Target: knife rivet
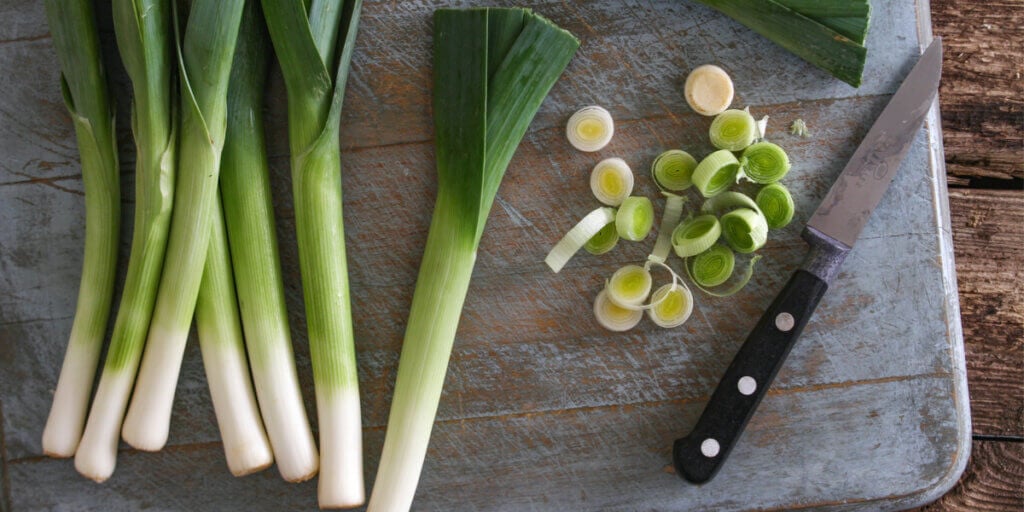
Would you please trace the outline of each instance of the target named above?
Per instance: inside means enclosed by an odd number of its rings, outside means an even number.
[[[716,440],[712,438],[708,438],[703,441],[701,445],[701,452],[705,457],[712,458],[718,455],[720,451],[720,445]]]
[[[778,329],[783,332],[788,332],[794,328],[795,324],[794,316],[787,312],[783,312],[776,316],[775,320],[775,324]]]
[[[739,379],[737,386],[740,393],[748,396],[754,393],[757,387],[757,384],[755,379],[749,376],[745,376]]]

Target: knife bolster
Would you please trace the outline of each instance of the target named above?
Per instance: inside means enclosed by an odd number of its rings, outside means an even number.
[[[828,284],[832,283],[851,248],[833,238],[810,226],[805,226],[801,237],[810,245],[810,250],[803,263],[801,269],[813,274]]]

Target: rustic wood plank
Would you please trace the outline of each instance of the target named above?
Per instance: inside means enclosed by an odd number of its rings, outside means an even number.
[[[1021,287],[1021,279],[1024,274],[1024,257],[1021,253],[1021,244],[1024,239],[1024,194],[1018,191],[999,191],[964,189],[954,189],[949,192],[958,280],[972,404],[973,427],[975,434],[1024,436],[1024,291]]]
[[[1024,510],[1024,442],[986,440],[974,442],[971,458],[965,473],[954,489],[935,503],[915,510],[917,512],[1003,512]]]
[[[1021,78],[1024,64],[1020,41],[1024,40],[1024,4],[1019,0],[998,0],[982,2],[967,0],[931,0],[931,11],[935,34],[943,36],[945,50],[942,82],[940,92],[946,160],[949,173],[956,176],[1006,179],[1024,177],[1024,82]]]

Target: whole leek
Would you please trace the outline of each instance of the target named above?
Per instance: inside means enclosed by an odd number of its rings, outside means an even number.
[[[228,90],[228,125],[221,163],[220,187],[243,328],[257,399],[279,472],[287,481],[303,481],[315,475],[319,465],[317,450],[302,399],[293,353],[275,230],[269,171],[263,128],[263,100],[270,50],[259,2],[249,2],[244,13]]]
[[[436,202],[406,330],[382,455],[368,511],[405,511],[411,506],[440,398],[443,382],[484,225],[509,162],[541,103],[578,48],[579,42],[569,33],[525,9],[439,9],[434,15],[434,99],[435,137],[439,185]]]
[[[121,58],[132,84],[132,127],[136,145],[135,208],[133,234],[126,278],[103,371],[75,460],[75,468],[85,476],[98,481],[106,480],[115,468],[120,431],[149,327],[165,253],[173,199],[175,140],[174,88],[169,86],[174,66],[171,25],[171,2],[167,0],[114,0],[112,6],[115,33]]]
[[[160,449],[166,443],[173,399],[185,346],[194,311],[214,218],[211,213],[216,199],[221,154],[226,126],[227,86],[244,0],[193,0],[179,57],[181,72],[180,88],[182,112],[178,169],[175,193],[178,199],[172,214],[171,229],[154,312],[138,377],[122,430],[122,438],[135,448],[151,451]]]
[[[85,189],[85,251],[76,310],[67,349],[42,440],[43,453],[58,457],[70,457],[75,453],[81,437],[96,369],[105,336],[113,294],[116,271],[120,210],[119,172],[113,112],[110,104],[95,17],[91,0],[58,1],[46,0],[45,7],[54,45],[61,64],[61,88],[75,129],[81,160],[82,178]]]
[[[283,72],[288,98],[288,119],[296,229],[320,432],[320,478],[318,484],[319,506],[323,508],[359,506],[365,499],[362,459],[362,430],[342,215],[342,194],[339,132],[341,110],[362,2],[358,0],[312,0],[307,10],[302,2],[291,0],[262,0],[272,42]]]

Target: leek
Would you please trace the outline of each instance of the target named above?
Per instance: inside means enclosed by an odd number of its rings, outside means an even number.
[[[730,151],[723,149],[709,155],[698,164],[693,174],[693,183],[704,197],[712,197],[722,193],[735,183],[735,179],[739,169],[739,162]]]
[[[212,213],[213,218],[211,234],[195,311],[195,320],[205,371],[229,469],[234,476],[241,476],[265,469],[274,461],[253,392],[239,317],[237,300],[220,201],[216,201]]]
[[[658,326],[664,328],[672,328],[680,326],[688,320],[692,313],[694,303],[692,294],[688,288],[673,281],[658,288],[651,296],[651,302],[657,305],[647,310],[648,317]]]
[[[61,85],[65,103],[72,118],[81,159],[82,178],[85,189],[85,251],[76,310],[66,352],[42,440],[43,452],[50,456],[69,457],[75,453],[81,437],[91,390],[108,322],[115,282],[120,214],[119,170],[113,112],[108,93],[94,11],[90,0],[61,1],[47,0],[45,6],[53,41],[61,66]]]
[[[288,98],[288,124],[296,229],[320,433],[320,478],[318,484],[319,505],[323,508],[358,506],[365,500],[362,458],[362,429],[342,214],[342,193],[339,131],[342,105],[361,9],[362,1],[316,0],[309,2],[264,0],[262,4],[273,45],[283,72]]]
[[[179,55],[181,104],[182,110],[178,171],[175,194],[178,199],[172,214],[171,229],[155,307],[138,377],[122,430],[123,439],[137,449],[151,451],[161,449],[166,443],[174,394],[189,329],[194,312],[211,233],[222,149],[226,127],[226,108],[227,86],[244,0],[193,0]]]
[[[672,240],[674,231],[679,223],[682,214],[685,198],[673,194],[665,193],[666,197],[666,202],[656,242],[651,254],[648,256],[648,260],[654,262],[663,264],[668,258],[673,245]]]
[[[793,217],[795,212],[795,206],[794,201],[788,189],[779,183],[773,183],[762,188],[758,193],[755,199],[756,203],[764,215],[769,229],[776,229],[784,227],[789,224]]]
[[[712,65],[702,65],[692,71],[688,76],[684,86],[685,99],[691,108],[699,114],[706,116],[713,116],[724,112],[732,103],[734,95],[734,87],[731,78],[722,68]]]
[[[627,265],[614,272],[606,286],[608,298],[616,305],[625,309],[641,306],[650,294],[653,280],[649,270],[644,267],[636,265]]]
[[[689,188],[693,185],[692,179],[693,173],[698,164],[694,157],[682,150],[668,150],[656,157],[651,166],[651,173],[656,185],[663,191],[681,192]]]
[[[620,238],[613,222],[610,222],[602,228],[596,234],[589,238],[584,245],[584,249],[591,254],[596,255],[602,255],[612,250],[617,244]]]
[[[632,192],[634,185],[634,176],[628,164],[622,158],[608,158],[598,163],[592,171],[590,179],[591,189],[597,199],[602,203],[609,206],[620,206]]]
[[[759,184],[768,184],[776,182],[783,178],[788,172],[791,166],[788,156],[782,148],[770,142],[763,141],[754,144],[745,149],[740,159],[740,169],[739,176]]]
[[[174,172],[176,156],[176,120],[171,79],[174,62],[172,57],[171,2],[167,0],[114,0],[112,5],[114,28],[121,58],[132,85],[132,127],[136,145],[135,205],[133,234],[126,278],[103,371],[75,459],[75,468],[85,476],[97,481],[105,481],[114,471],[121,427],[148,331],[166,248],[173,197]]]
[[[613,119],[607,110],[599,106],[588,106],[578,111],[570,117],[566,127],[566,134],[570,144],[580,151],[589,152],[598,151],[606,146],[614,135],[614,124]]]
[[[721,233],[721,226],[717,217],[711,214],[706,214],[688,219],[677,226],[671,235],[672,245],[676,254],[681,258],[695,256],[711,248],[719,240]]]
[[[249,2],[244,12],[228,89],[228,122],[221,164],[220,186],[244,334],[257,398],[279,473],[286,481],[303,481],[315,475],[319,466],[319,457],[302,399],[294,359],[275,229],[269,172],[263,127],[263,98],[270,51],[258,2]]]
[[[616,209],[604,207],[594,210],[578,222],[551,250],[545,259],[545,263],[555,272],[559,272],[572,257],[592,239],[610,228],[616,233],[614,239],[616,243],[619,237],[617,228],[615,224],[617,213]]]
[[[729,248],[720,244],[716,244],[705,251],[688,260],[686,268],[692,281],[701,289],[720,285],[727,281],[734,271],[735,263],[735,255]]]
[[[641,320],[643,316],[643,311],[639,309],[620,307],[608,298],[608,289],[601,291],[595,299],[594,308],[595,318],[601,326],[611,331],[620,332],[628,331],[637,325]]]
[[[731,109],[727,110],[716,116],[711,125],[709,131],[710,140],[714,146],[722,150],[741,151],[751,145],[763,132],[751,114],[746,110]]]
[[[616,214],[615,224],[620,237],[630,241],[640,241],[646,238],[653,227],[654,219],[653,205],[649,198],[639,196],[630,196],[623,201]]]
[[[406,511],[411,505],[427,448],[456,331],[486,219],[509,161],[541,103],[580,45],[573,35],[525,9],[439,9],[434,16],[434,106],[436,151],[439,180],[437,199],[410,312],[380,464],[369,505],[369,511]]]

